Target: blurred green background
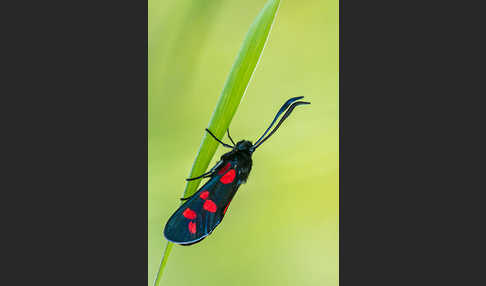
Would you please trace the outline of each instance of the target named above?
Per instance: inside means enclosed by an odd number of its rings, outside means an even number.
[[[262,57],[230,127],[234,140],[247,139],[253,141],[262,134],[283,102],[291,97],[303,95],[312,105],[298,107],[277,132],[253,156],[254,163],[248,182],[240,187],[223,221],[210,236],[200,243],[187,247],[174,245],[164,272],[161,285],[338,285],[338,40],[338,0],[300,1],[281,0],[279,11]],[[149,0],[148,87],[149,112],[148,281],[152,285],[166,243],[162,231],[172,212],[176,210],[194,159],[222,88],[249,26],[265,4],[266,0]],[[226,150],[219,147],[210,165],[214,164]]]

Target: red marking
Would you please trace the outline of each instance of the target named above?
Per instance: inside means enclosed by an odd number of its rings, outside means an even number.
[[[220,175],[224,174],[231,166],[231,163],[228,162],[223,168],[219,170],[217,174]]]
[[[225,214],[231,202],[232,201],[230,201],[225,208],[223,214]]]
[[[189,232],[191,232],[193,234],[197,233],[196,232],[196,223],[195,223],[191,221],[192,222],[189,222],[188,226]]]
[[[204,200],[206,200],[208,198],[209,194],[209,193],[208,191],[204,191],[200,194],[200,198]]]
[[[234,169],[229,170],[224,176],[221,177],[220,182],[224,184],[227,184],[233,182],[234,179],[236,174]]]
[[[183,212],[183,216],[188,219],[195,219],[197,215],[194,211],[189,208],[188,208]]]
[[[217,208],[216,204],[211,200],[206,200],[204,203],[203,208],[208,211],[213,213],[216,212]]]

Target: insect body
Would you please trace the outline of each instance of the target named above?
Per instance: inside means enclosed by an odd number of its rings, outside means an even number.
[[[170,218],[165,226],[164,233],[166,239],[172,242],[183,245],[190,245],[199,242],[212,232],[222,220],[227,210],[229,205],[240,185],[246,182],[252,166],[252,153],[277,130],[285,119],[287,118],[296,106],[311,103],[298,100],[304,97],[295,97],[286,101],[277,113],[274,119],[268,128],[260,138],[253,144],[249,141],[243,140],[235,144],[228,131],[228,136],[234,146],[224,143],[217,138],[210,130],[205,129],[212,137],[224,146],[233,149],[222,155],[219,162],[209,171],[197,177],[186,179],[187,181],[203,178],[210,178],[195,194],[188,198],[183,198],[186,202],[180,206]],[[273,130],[267,135],[270,130],[278,118],[285,110],[285,113]]]

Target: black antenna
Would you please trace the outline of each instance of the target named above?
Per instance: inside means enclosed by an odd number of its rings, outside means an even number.
[[[261,137],[251,148],[250,151],[252,152],[257,148],[270,137],[273,135],[287,117],[290,115],[294,108],[300,105],[306,104],[310,104],[310,102],[299,101],[290,105],[285,113],[276,126],[270,133],[270,134],[260,141]],[[281,113],[281,111],[278,112],[276,118],[278,117],[279,113]],[[269,128],[273,125],[273,121]],[[282,108],[286,105],[284,103],[284,105]],[[304,97],[299,97],[302,98]]]
[[[301,97],[295,97],[291,98],[285,102],[278,112],[273,120],[270,125],[264,133],[254,144],[255,145],[257,145],[259,142],[267,133],[276,121],[278,118],[294,101],[304,98],[304,96],[299,96]]]

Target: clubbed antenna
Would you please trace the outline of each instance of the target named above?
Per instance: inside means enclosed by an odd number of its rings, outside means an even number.
[[[252,152],[257,148],[265,141],[275,133],[276,131],[287,117],[290,115],[294,108],[300,105],[306,104],[310,104],[310,102],[306,102],[302,101],[294,102],[297,100],[303,98],[303,96],[299,97],[295,97],[288,100],[284,104],[281,108],[276,115],[274,119],[268,128],[264,133],[251,148],[251,152]],[[264,137],[271,128],[275,122],[281,114],[281,113],[286,110],[285,114],[283,116],[275,127],[268,135],[269,136]]]

